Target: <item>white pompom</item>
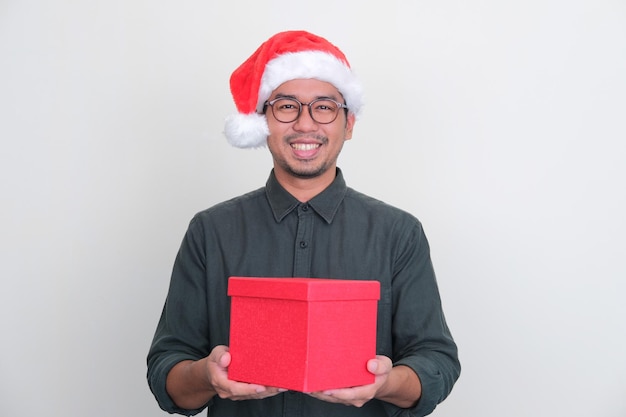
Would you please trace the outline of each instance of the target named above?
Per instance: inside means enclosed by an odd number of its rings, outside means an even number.
[[[250,114],[234,114],[227,117],[225,121],[225,128],[224,133],[228,141],[232,146],[240,148],[254,148],[265,147],[267,144],[267,138],[269,131],[266,118],[263,114],[252,113]]]

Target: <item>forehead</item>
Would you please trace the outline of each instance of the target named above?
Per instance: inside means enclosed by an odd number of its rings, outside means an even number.
[[[296,79],[287,81],[278,86],[272,93],[270,97],[271,98],[279,96],[293,96],[299,99],[305,100],[318,98],[319,97],[326,97],[339,100],[342,96],[338,90],[333,84],[323,81],[315,79]]]

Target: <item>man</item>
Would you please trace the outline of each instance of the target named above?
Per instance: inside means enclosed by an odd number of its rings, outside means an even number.
[[[239,113],[227,119],[225,134],[231,145],[244,148],[267,146],[272,154],[274,166],[265,187],[198,213],[191,222],[176,259],[167,298],[148,357],[148,383],[160,405],[165,411],[193,415],[208,407],[210,416],[422,416],[430,413],[449,394],[460,373],[457,349],[445,321],[426,238],[419,221],[409,214],[348,188],[336,163],[344,142],[351,139],[356,118],[362,107],[362,90],[341,50],[322,38],[300,30],[279,33],[264,43],[231,75],[231,90]],[[377,356],[365,364],[376,380],[370,385],[308,393],[291,392],[283,389],[228,380],[229,301],[227,294],[228,276],[300,277],[377,280],[382,284],[377,319]]]

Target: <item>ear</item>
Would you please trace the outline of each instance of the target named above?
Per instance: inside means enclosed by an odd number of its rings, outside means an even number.
[[[350,140],[352,137],[354,125],[356,121],[356,116],[351,112],[350,111],[347,117],[345,129],[344,140]]]

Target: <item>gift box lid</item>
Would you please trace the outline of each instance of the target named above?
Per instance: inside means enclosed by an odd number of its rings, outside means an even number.
[[[373,280],[352,280],[317,278],[297,278],[251,277],[230,277],[228,285],[228,295],[232,296],[311,301],[346,300],[378,300],[380,296],[380,282]]]

